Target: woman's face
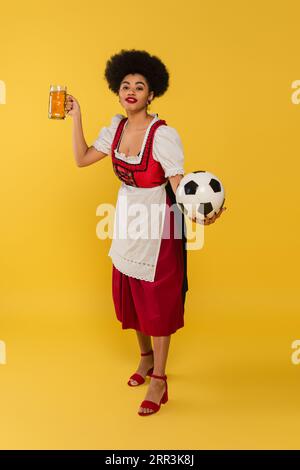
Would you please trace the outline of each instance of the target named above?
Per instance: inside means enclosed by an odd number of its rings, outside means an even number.
[[[121,105],[127,110],[131,111],[137,111],[147,107],[148,101],[152,101],[153,97],[153,92],[150,92],[148,83],[143,75],[137,73],[133,74],[129,74],[124,77],[120,85],[119,92],[119,97]],[[135,98],[136,101],[126,101],[129,97]]]

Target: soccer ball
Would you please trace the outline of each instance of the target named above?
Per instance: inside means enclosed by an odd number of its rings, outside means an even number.
[[[220,211],[225,201],[225,193],[221,182],[215,175],[207,171],[199,170],[185,175],[181,180],[176,191],[176,201],[181,211],[191,219],[195,217],[197,221],[203,221],[206,217],[211,218]]]

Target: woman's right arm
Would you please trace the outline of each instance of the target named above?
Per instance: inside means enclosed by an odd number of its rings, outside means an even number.
[[[89,147],[88,146],[85,140],[83,132],[81,112],[79,104],[77,100],[73,96],[68,94],[66,101],[66,107],[67,115],[70,115],[73,119],[72,141],[75,160],[77,166],[82,167],[90,165],[102,159],[108,155],[98,150],[93,146]]]

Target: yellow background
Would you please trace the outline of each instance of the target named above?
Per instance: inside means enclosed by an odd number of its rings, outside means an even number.
[[[5,2],[1,4],[0,52],[0,78],[7,86],[6,104],[0,106],[1,200],[1,288],[0,339],[7,344],[7,365],[0,365],[0,447],[34,449],[180,449],[299,448],[299,366],[291,364],[292,341],[300,338],[299,301],[299,214],[300,106],[292,103],[292,82],[300,78],[299,45],[299,3],[262,1],[175,2],[67,1],[54,4],[29,0],[25,3]],[[172,336],[167,368],[170,400],[154,417],[141,418],[136,412],[146,392],[146,385],[134,389],[125,385],[130,374],[134,372],[140,359],[134,330],[123,331],[114,314],[111,291],[111,260],[107,255],[111,241],[96,238],[96,207],[102,202],[115,203],[119,182],[114,175],[109,158],[85,168],[76,167],[72,149],[72,119],[57,121],[47,119],[49,83],[63,83],[80,102],[86,141],[90,145],[115,113],[124,111],[102,77],[108,57],[124,48],[144,49],[162,58],[170,72],[170,88],[163,97],[155,99],[150,109],[179,131],[185,150],[185,173],[203,168],[218,175],[225,186],[227,211],[213,224],[206,227],[204,248],[188,253],[189,290],[186,303],[185,327]]]

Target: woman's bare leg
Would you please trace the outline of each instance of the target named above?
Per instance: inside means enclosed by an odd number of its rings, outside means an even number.
[[[150,355],[146,356],[141,356],[140,361],[138,368],[136,372],[145,378],[146,375],[148,370],[153,366],[153,355]],[[152,348],[151,340],[151,336],[146,335],[141,332],[136,330],[137,337],[139,345],[140,351],[142,353],[150,351]],[[131,384],[133,385],[137,385],[137,384],[136,380],[130,379]]]
[[[167,336],[159,336],[153,337],[154,357],[154,369],[153,373],[156,375],[164,375],[165,371],[168,354],[171,336],[171,335]]]
[[[146,335],[141,332],[136,330],[137,338],[138,340],[141,353],[147,352],[151,350],[152,348],[151,340],[151,336]]]
[[[169,336],[153,337],[154,353],[154,369],[153,374],[158,375],[165,375],[166,364],[168,355],[169,348],[171,336],[170,334]],[[166,386],[164,381],[160,379],[151,378],[150,382],[145,398],[145,400],[153,401],[158,404],[164,392]],[[139,411],[148,412],[153,411],[147,408],[140,407]]]

